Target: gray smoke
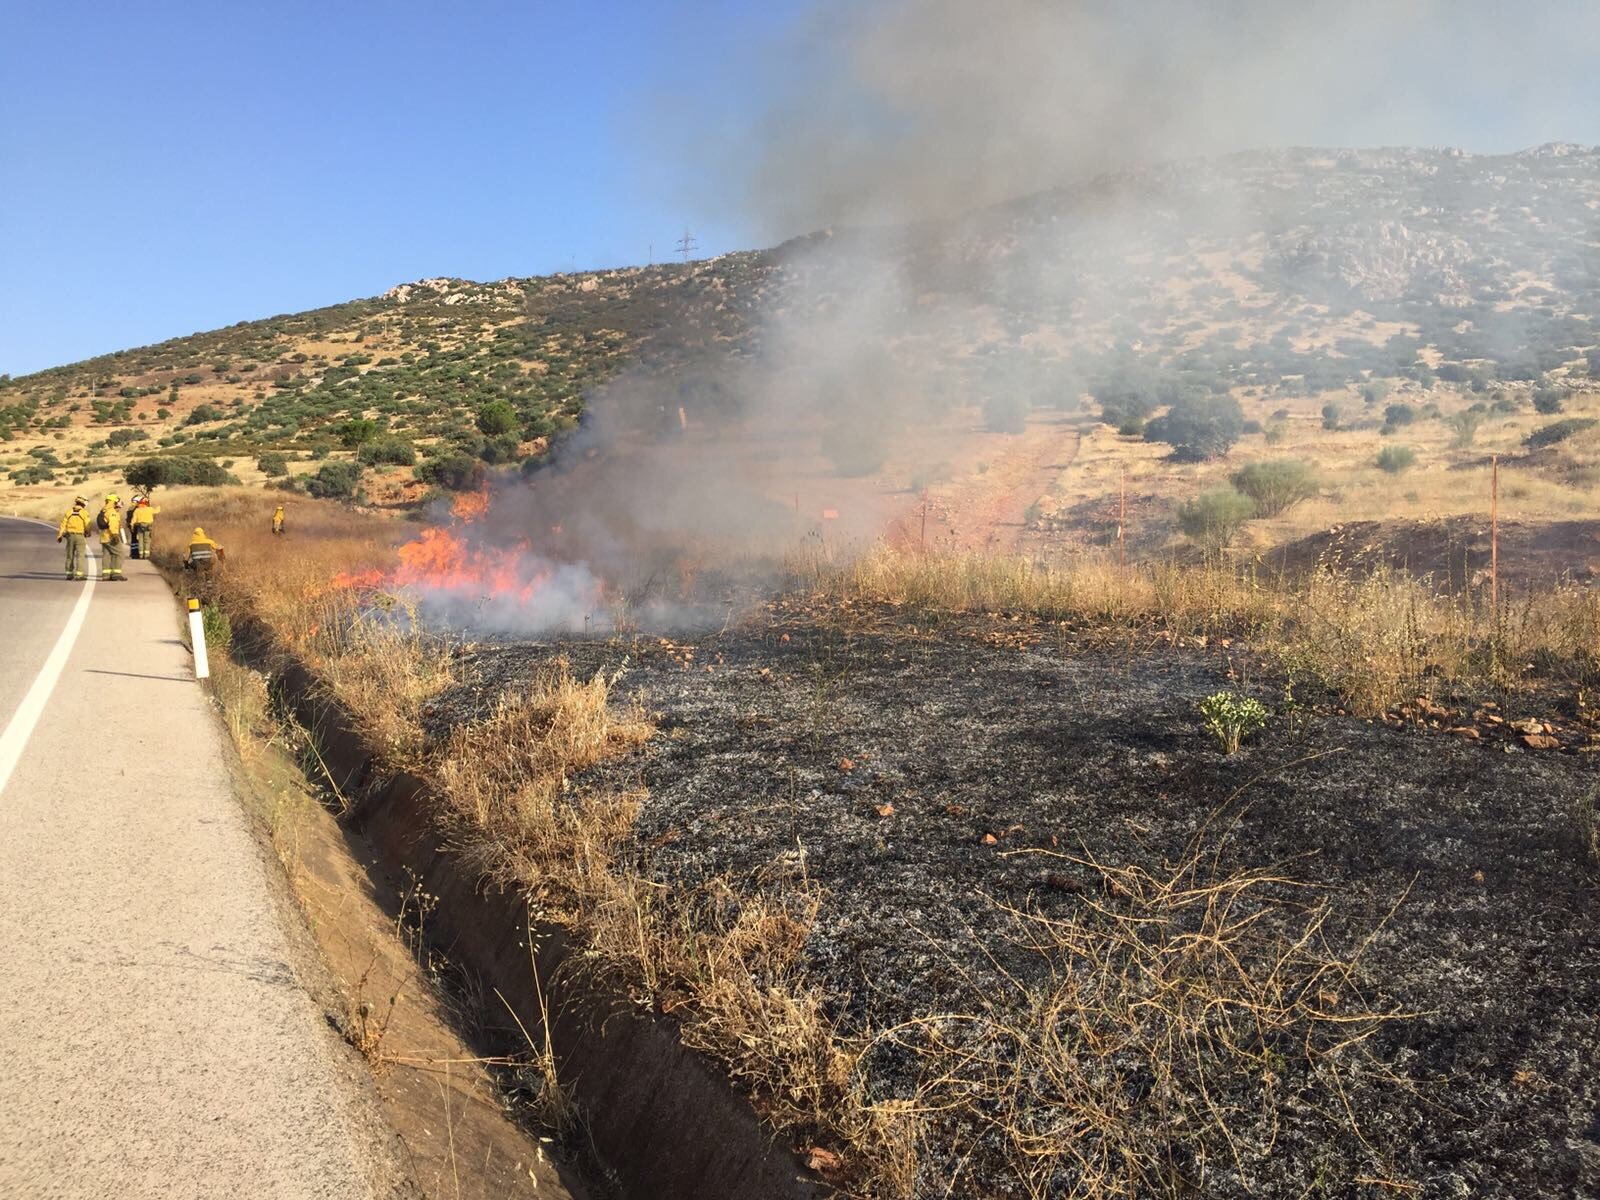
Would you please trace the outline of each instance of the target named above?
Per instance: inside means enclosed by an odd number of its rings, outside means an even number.
[[[942,421],[981,425],[980,404],[1074,404],[1085,382],[1072,354],[1122,344],[1163,280],[1154,264],[1197,234],[1220,238],[1272,224],[1257,193],[1247,206],[1227,166],[1127,172],[1130,167],[1254,147],[1289,144],[1441,142],[1468,82],[1494,81],[1500,110],[1489,130],[1560,134],[1567,101],[1516,82],[1518,70],[1600,31],[1600,13],[1563,2],[1531,14],[1481,0],[1351,0],[1335,6],[1261,0],[1044,3],[1040,0],[901,0],[878,5],[821,3],[772,60],[758,114],[714,151],[671,145],[697,182],[704,208],[737,200],[731,218],[764,239],[828,231],[788,245],[751,345],[738,353],[704,353],[693,366],[644,367],[590,396],[584,427],[532,479],[499,489],[484,535],[526,538],[526,571],[550,582],[536,602],[451,600],[452,621],[507,632],[605,630],[615,608],[642,625],[673,628],[719,619],[705,580],[773,573],[784,550],[802,542],[832,554],[882,532],[894,506],[862,504],[833,525],[823,518],[831,478],[887,472],[904,487],[924,473],[918,433]],[[1010,201],[1055,189],[1056,217]],[[1069,332],[1077,347],[1054,344],[1039,328]]]
[[[742,221],[759,238],[782,238],[832,224],[893,223],[961,212],[1139,164],[1277,146],[1460,145],[1476,151],[1509,151],[1558,136],[1600,142],[1594,96],[1562,85],[1584,77],[1583,58],[1600,40],[1600,9],[1578,0],[1512,6],[1499,0],[1349,0],[1336,4],[1291,4],[1276,0],[985,0],[891,0],[821,4],[767,62],[777,92],[758,117],[727,141],[733,155],[706,171],[704,153],[668,140],[675,161],[693,164],[686,177],[712,186],[685,189],[703,211],[732,193],[741,207],[725,217]]]

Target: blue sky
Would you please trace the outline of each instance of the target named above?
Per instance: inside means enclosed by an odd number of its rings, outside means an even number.
[[[648,144],[649,117],[743,43],[760,40],[785,17],[782,5],[504,2],[168,3],[12,0],[0,29],[0,372],[16,373],[242,320],[375,294],[398,282],[433,275],[491,278],[644,261],[653,242],[658,260],[688,223],[707,252],[733,247],[741,231],[706,221],[661,189]]]
[[[760,242],[771,235],[770,221],[740,211],[740,179],[723,178],[766,112],[808,102],[815,86],[830,120],[850,119],[849,70],[796,68],[834,28],[812,10],[864,8],[871,0],[689,0],[570,4],[502,0],[172,3],[10,0],[0,30],[0,372],[17,373],[243,320],[375,294],[398,282],[439,274],[484,279],[622,264],[662,258],[687,223],[707,254]],[[1411,116],[1388,125],[1382,90],[1364,95],[1360,125],[1311,118],[1293,140],[1424,140],[1496,151],[1557,137],[1600,142],[1600,92],[1583,0],[1550,0],[1532,11],[1493,0],[1394,0],[1384,7],[1437,4],[1445,14],[1474,10],[1485,22],[1464,42],[1462,21],[1436,21],[1438,36],[1399,44],[1368,78],[1404,79]],[[1502,30],[1523,30],[1535,59],[1488,71],[1503,53]]]

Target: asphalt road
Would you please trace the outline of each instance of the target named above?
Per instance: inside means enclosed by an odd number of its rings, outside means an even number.
[[[171,593],[147,563],[127,562],[128,582],[67,583],[52,529],[0,518],[0,1099],[0,1197],[346,1197],[397,1195],[390,1139],[363,1094],[362,1067],[336,1037],[303,982],[290,919],[272,886],[269,863],[232,788],[223,731],[193,676]]]

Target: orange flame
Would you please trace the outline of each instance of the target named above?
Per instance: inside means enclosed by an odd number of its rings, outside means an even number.
[[[527,606],[551,580],[556,568],[536,554],[527,538],[511,543],[474,543],[458,528],[425,528],[416,539],[397,548],[399,563],[392,571],[372,570],[339,573],[331,582],[333,588],[414,590],[432,593],[452,593],[467,600],[490,598]],[[593,581],[591,603],[600,604],[604,589]]]
[[[375,568],[354,572],[338,572],[331,581],[333,587],[343,589],[375,588],[383,585],[388,577],[384,571]]]
[[[470,523],[480,519],[487,514],[490,506],[490,493],[486,488],[475,493],[462,493],[452,502],[451,513],[458,519],[465,523]]]

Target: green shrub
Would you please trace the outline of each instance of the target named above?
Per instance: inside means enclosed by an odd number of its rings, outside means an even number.
[[[1257,515],[1268,517],[1277,516],[1294,505],[1317,494],[1321,482],[1309,465],[1297,460],[1281,459],[1252,463],[1238,470],[1231,478],[1234,487],[1254,502]]]
[[[1415,452],[1408,447],[1398,445],[1385,447],[1377,456],[1376,465],[1380,470],[1390,474],[1399,474],[1413,466],[1416,460]]]
[[[482,461],[475,457],[461,452],[453,452],[425,460],[414,468],[414,475],[419,481],[451,491],[476,491],[482,486],[487,476],[486,469]]]
[[[368,465],[386,464],[391,465],[410,466],[416,462],[416,451],[411,442],[405,438],[394,436],[385,436],[368,441],[361,445],[357,452],[357,459],[362,463]]]
[[[305,478],[305,491],[314,498],[349,499],[356,495],[361,481],[362,469],[358,463],[347,461],[326,462],[314,475]]]
[[[1321,411],[1322,419],[1322,426],[1324,430],[1333,431],[1339,429],[1342,419],[1342,412],[1339,406],[1333,403],[1328,403],[1323,406]]]
[[[1157,395],[1161,387],[1161,380],[1146,377],[1139,371],[1119,373],[1091,390],[1092,397],[1100,404],[1102,421],[1116,428],[1125,435],[1141,433],[1145,423],[1158,407]]]
[[[210,404],[199,404],[186,416],[182,424],[187,426],[222,420],[225,414],[218,408]]]
[[[264,452],[257,458],[257,467],[265,475],[272,478],[282,477],[288,474],[288,463],[287,456],[280,452]]]
[[[1207,697],[1198,704],[1205,730],[1214,737],[1223,753],[1230,755],[1236,753],[1244,739],[1265,726],[1268,715],[1266,708],[1257,700],[1222,690]]]
[[[1183,396],[1175,401],[1167,413],[1147,423],[1144,430],[1145,440],[1165,442],[1173,446],[1176,457],[1188,461],[1198,461],[1224,456],[1243,433],[1244,419],[1238,402],[1231,395],[1205,395]]]
[[[1533,405],[1537,413],[1544,415],[1555,415],[1563,412],[1567,395],[1566,391],[1552,386],[1541,386],[1533,392]]]
[[[1598,421],[1594,418],[1568,418],[1542,427],[1529,434],[1525,439],[1525,443],[1528,447],[1536,449],[1560,443],[1578,433],[1595,426]]]
[[[520,421],[515,409],[507,400],[496,400],[483,405],[477,413],[476,421],[478,429],[487,437],[516,434],[520,427]]]
[[[216,604],[207,604],[202,611],[202,630],[208,652],[222,654],[226,653],[231,644],[232,636],[231,621],[225,612]]]
[[[375,420],[364,418],[357,418],[346,422],[338,428],[337,433],[343,448],[354,449],[371,440],[379,434],[380,428]]]
[[[113,431],[108,435],[107,442],[108,446],[115,447],[126,445],[136,441],[149,440],[149,435],[146,431],[139,429],[118,429]]]
[[[514,461],[518,458],[519,441],[515,433],[506,433],[484,438],[478,452],[480,457],[486,462],[492,464],[502,464]]]
[[[1473,411],[1469,409],[1452,415],[1445,419],[1445,425],[1453,431],[1452,444],[1455,448],[1463,449],[1471,445],[1482,422],[1482,413]]]
[[[199,486],[217,486],[239,483],[238,479],[210,459],[190,455],[153,456],[130,465],[124,472],[125,482],[147,492],[158,486],[194,485]]]
[[[1179,529],[1196,544],[1208,552],[1217,552],[1231,544],[1243,524],[1255,515],[1255,502],[1232,487],[1211,490],[1180,506],[1177,512]]]
[[[1417,412],[1411,405],[1403,403],[1388,405],[1384,411],[1385,425],[1392,429],[1402,427],[1413,423],[1417,417]]]

